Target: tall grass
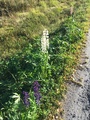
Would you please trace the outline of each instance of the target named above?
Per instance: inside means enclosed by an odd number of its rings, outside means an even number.
[[[4,12],[12,12],[16,11],[14,12],[19,11],[25,10],[29,7],[32,7],[36,5],[37,3],[37,1],[33,0],[34,1],[30,0],[18,0],[20,1],[16,0],[0,0],[0,12],[2,12],[2,16]]]

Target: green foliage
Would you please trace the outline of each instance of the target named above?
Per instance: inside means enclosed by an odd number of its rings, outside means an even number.
[[[51,73],[50,66],[48,62],[48,56],[47,54],[43,54],[40,49],[40,43],[38,43],[37,41],[33,41],[37,43],[28,44],[30,45],[24,49],[21,53],[17,54],[5,61],[1,60],[0,78],[1,84],[1,93],[3,96],[1,95],[0,98],[1,102],[0,106],[3,107],[2,105],[5,105],[5,107],[3,110],[4,113],[5,111],[5,115],[4,118],[13,119],[19,119],[21,118],[22,120],[27,119],[32,119],[30,120],[37,118],[38,115],[37,112],[38,107],[37,106],[36,103],[31,103],[32,105],[30,105],[30,110],[28,107],[28,110],[23,113],[21,112],[23,111],[18,110],[20,106],[25,106],[19,101],[21,105],[17,104],[16,103],[18,102],[19,99],[15,100],[15,103],[15,104],[12,103],[13,102],[11,98],[10,97],[13,93],[17,93],[22,95],[22,92],[23,90],[31,92],[30,93],[30,102],[34,102],[35,100],[33,93],[33,82],[37,80],[40,82],[42,95],[46,94],[48,90],[49,93],[50,91],[51,83],[50,76],[51,78]],[[20,113],[16,114],[17,111],[20,111]],[[29,116],[28,118],[26,114],[26,112]],[[3,94],[3,90],[4,90],[4,93],[6,94]],[[15,116],[11,116],[14,114],[15,114]],[[11,97],[14,98],[15,98],[15,96]],[[36,107],[34,110],[35,105]],[[5,70],[5,74],[4,72]],[[3,80],[4,78],[4,82]],[[10,106],[9,104],[10,102]],[[32,106],[33,104],[34,106]],[[9,110],[8,108],[9,106]],[[32,113],[31,111],[32,109]],[[30,116],[29,114],[30,112]],[[22,117],[23,115],[23,119]],[[39,41],[40,42],[40,39]],[[36,111],[35,110],[36,108]]]
[[[83,35],[82,28],[80,25],[82,25],[80,23],[76,21],[77,20],[72,17],[68,18],[70,19],[67,19],[63,25],[62,27],[61,25],[61,30],[60,30],[62,34],[64,40],[70,43],[72,43],[76,42],[80,39],[81,39]]]
[[[40,38],[34,38],[33,37],[36,37],[31,33],[36,32],[38,33],[44,29],[43,25],[47,26],[51,23],[52,25],[57,22],[57,17],[58,15],[60,19],[60,15],[59,12],[61,12],[61,9],[57,8],[53,8],[52,11],[43,11],[47,13],[45,14],[37,11],[37,12],[33,10],[31,14],[24,20],[16,30],[13,35],[9,37],[10,34],[6,36],[1,36],[1,42],[5,44],[7,40],[7,44],[9,50],[9,39],[16,40],[15,43],[19,44],[18,40],[22,41],[22,50],[19,52],[9,57],[0,59],[0,109],[1,107],[0,114],[0,119],[11,120],[42,120],[46,119],[46,118],[52,109],[52,107],[58,108],[57,107],[56,100],[60,101],[63,97],[63,93],[65,92],[65,88],[61,86],[63,86],[65,81],[64,76],[65,75],[69,75],[72,70],[73,65],[77,64],[76,63],[75,58],[75,54],[78,50],[77,49],[78,44],[80,43],[84,36],[82,24],[83,20],[81,21],[82,17],[80,16],[83,14],[78,15],[78,20],[76,14],[77,16],[78,11],[74,14],[65,18],[56,31],[51,34],[50,35],[50,47],[47,53],[42,53],[41,48],[41,43]],[[37,80],[40,85],[40,89],[39,91],[41,96],[40,103],[41,104],[37,104],[33,88],[33,83]],[[22,92],[24,91],[28,92],[30,97],[29,98],[30,106],[26,107],[23,100],[23,96]],[[45,9],[47,5],[48,1],[44,4],[44,2],[43,1],[38,3],[39,5],[43,5]],[[58,2],[57,2],[50,0],[52,8],[53,7],[54,7],[54,3],[58,5]],[[27,44],[24,45],[25,41],[26,41],[28,40]],[[16,33],[16,39],[13,38]],[[36,1],[35,6],[37,3],[39,1]],[[32,40],[30,38],[34,39]],[[16,48],[18,48],[17,45]],[[5,45],[4,48],[5,50]]]
[[[4,60],[2,59],[0,62],[0,83],[1,81],[0,88],[0,105],[2,109],[1,112],[4,119],[13,120],[13,119],[22,120],[26,120],[31,119],[29,120],[41,119],[41,120],[45,118],[50,111],[50,109],[53,105],[54,103],[53,99],[61,99],[64,92],[61,87],[64,82],[63,79],[64,72],[67,65],[71,64],[70,61],[73,61],[72,57],[67,54],[73,53],[74,47],[73,48],[74,43],[78,42],[83,36],[82,31],[79,25],[79,22],[77,25],[73,18],[70,17],[64,22],[58,31],[54,36],[50,38],[50,48],[48,52],[49,53],[42,53],[41,48],[40,41],[39,37],[35,39],[30,43],[20,52],[19,53]],[[35,101],[35,97],[33,91],[33,82],[37,80],[38,81],[41,87],[40,88],[40,93],[42,97],[40,101],[40,105],[38,106]],[[22,92],[24,91],[28,91],[30,96],[30,107],[26,108],[23,103],[23,97]],[[60,92],[58,97],[58,93],[56,91],[58,88]]]

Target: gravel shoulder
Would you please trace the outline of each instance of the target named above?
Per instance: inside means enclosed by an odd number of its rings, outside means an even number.
[[[86,47],[83,50],[81,59],[76,71],[73,76],[73,77],[76,82],[80,82],[82,84],[80,85],[73,82],[68,84],[67,92],[66,97],[64,104],[64,114],[63,119],[66,120],[90,120],[90,29],[87,37]]]

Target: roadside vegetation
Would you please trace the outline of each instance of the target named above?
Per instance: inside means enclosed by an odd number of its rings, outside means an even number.
[[[11,3],[11,0],[0,0],[0,32],[0,91],[0,119],[3,120],[52,120],[58,115],[60,120],[63,113],[61,100],[63,99],[66,91],[66,87],[65,84],[66,80],[71,80],[70,76],[75,68],[79,58],[81,49],[84,45],[85,38],[85,34],[89,25],[88,18],[88,10],[89,12],[88,6],[90,5],[89,0],[76,0],[70,1],[64,0],[55,0],[57,1],[52,0],[48,1],[48,0],[44,1],[44,0],[40,1],[24,0],[20,1],[14,0]],[[45,28],[49,31],[49,49],[45,52],[42,51],[41,44],[41,39],[42,33]]]

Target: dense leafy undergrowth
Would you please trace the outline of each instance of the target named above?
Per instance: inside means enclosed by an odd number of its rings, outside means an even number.
[[[81,24],[76,22],[76,21],[73,17],[69,17],[61,26],[59,31],[50,38],[50,46],[48,52],[49,53],[44,53],[41,51],[41,47],[40,38],[37,38],[33,41],[25,48],[19,53],[15,55],[4,60],[0,60],[0,99],[1,115],[4,120],[29,120],[44,119],[50,111],[53,105],[57,107],[57,103],[54,102],[58,99],[61,100],[62,96],[65,91],[65,87],[62,87],[64,82],[63,77],[68,66],[71,66],[75,64],[75,56],[72,55],[76,53],[76,48],[75,44],[76,44],[82,39],[83,35]]]
[[[38,37],[30,41],[25,48],[22,49],[22,51],[15,54],[9,57],[4,58],[0,59],[0,109],[1,107],[0,114],[0,119],[3,120],[42,120],[47,119],[52,120],[50,117],[48,118],[49,113],[53,115],[55,111],[59,106],[58,102],[62,99],[66,89],[64,85],[65,80],[68,75],[69,75],[76,64],[77,60],[77,57],[79,54],[81,46],[84,36],[84,31],[83,24],[86,20],[84,16],[85,12],[81,10],[82,12],[80,13],[80,8],[78,12],[78,10],[73,14],[72,15],[67,17],[60,25],[60,26],[57,31],[54,32],[50,35],[49,42],[50,40],[48,52],[44,53],[41,49],[41,39],[42,38]],[[62,115],[62,110],[61,113]]]

